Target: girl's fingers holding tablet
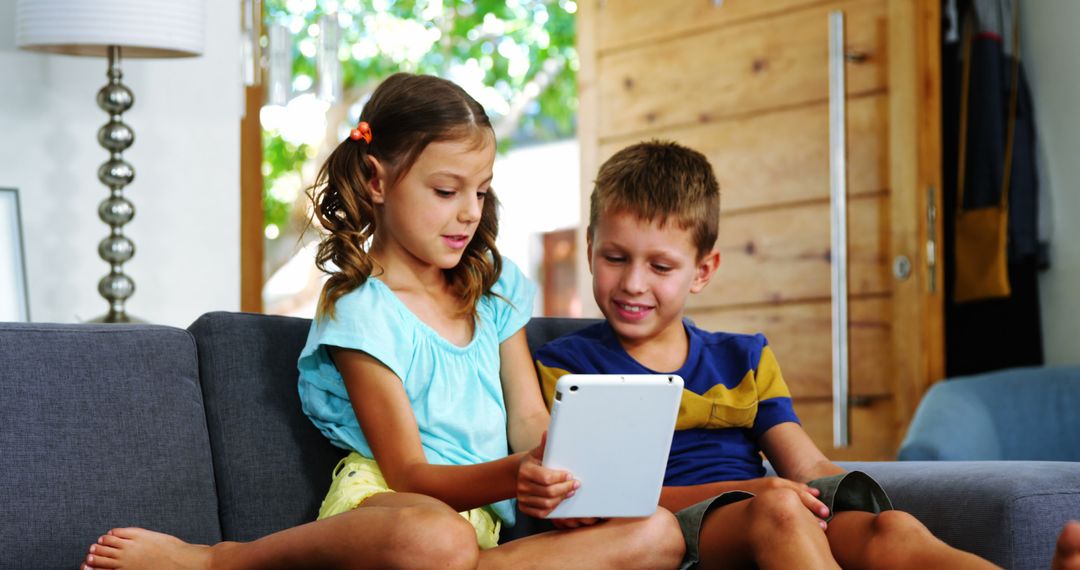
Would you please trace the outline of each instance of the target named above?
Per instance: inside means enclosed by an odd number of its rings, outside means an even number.
[[[578,482],[572,480],[550,485],[537,484],[519,480],[517,488],[517,493],[519,500],[523,497],[536,497],[542,499],[556,499],[561,500],[571,496],[578,486]]]

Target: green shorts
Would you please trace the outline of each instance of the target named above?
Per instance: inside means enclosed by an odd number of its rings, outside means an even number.
[[[829,516],[825,519],[829,521],[836,512],[851,511],[862,511],[876,513],[893,509],[890,499],[880,485],[871,476],[859,471],[853,471],[810,481],[807,485],[820,491],[820,499],[829,509]],[[753,494],[745,491],[730,491],[694,504],[676,513],[686,545],[686,551],[680,570],[695,568],[699,560],[699,543],[701,527],[704,517],[714,509],[753,497]]]
[[[320,508],[318,519],[324,519],[356,508],[365,500],[375,494],[393,491],[386,483],[376,462],[355,452],[352,452],[337,464],[332,475],[332,484]],[[488,508],[478,508],[458,513],[475,528],[479,548],[488,549],[497,546],[501,525],[500,521]]]

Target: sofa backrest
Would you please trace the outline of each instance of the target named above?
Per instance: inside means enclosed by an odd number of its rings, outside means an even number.
[[[306,319],[239,313],[214,312],[202,316],[188,328],[196,340],[220,506],[222,534],[225,540],[249,541],[278,530],[314,520],[321,501],[329,487],[332,468],[347,453],[331,445],[302,412],[297,389],[297,360],[312,322]],[[539,319],[533,319],[526,328],[530,346],[534,350],[545,342],[595,321],[579,319]]]
[[[327,440],[302,413],[297,388],[297,360],[310,326],[308,319],[238,313],[216,312],[203,315],[188,328],[196,339],[220,508],[221,527],[224,540],[250,541],[274,532],[314,520],[320,503],[329,486],[331,470],[344,454]]]
[[[921,400],[899,451],[899,458],[903,460],[1026,460],[1080,461],[1080,413],[1080,366],[1014,368],[952,379],[935,384]]]
[[[210,449],[199,382],[195,342],[183,329],[148,325],[75,325],[0,323],[0,522],[0,546],[4,568],[74,568],[84,559],[90,544],[113,526],[140,526],[166,532],[198,544],[221,541]]]

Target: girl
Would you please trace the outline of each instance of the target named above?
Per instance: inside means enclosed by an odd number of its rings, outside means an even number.
[[[558,526],[572,527],[497,545],[501,524],[514,524],[513,497],[523,513],[543,517],[578,486],[569,474],[545,469],[540,462],[548,417],[523,331],[531,311],[533,288],[516,267],[500,257],[494,243],[497,231],[496,201],[490,187],[495,153],[494,132],[482,107],[459,87],[437,77],[396,74],[383,81],[365,106],[358,127],[334,150],[320,171],[314,189],[315,216],[328,232],[317,253],[317,265],[329,273],[299,366],[303,411],[334,444],[352,452],[339,463],[317,521],[249,543],[223,543],[209,548],[187,545],[172,537],[138,529],[114,529],[92,548],[84,567],[161,567],[162,557],[177,560],[176,567],[477,567],[676,567],[683,556],[683,542],[673,515],[662,509],[647,519],[561,521]]]

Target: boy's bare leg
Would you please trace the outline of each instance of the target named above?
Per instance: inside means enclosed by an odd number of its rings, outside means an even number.
[[[718,508],[707,514],[703,522],[699,543],[700,569],[727,568],[750,568],[756,566],[764,570],[772,568],[833,569],[839,568],[829,551],[829,544],[817,518],[809,511],[795,492],[787,489],[776,489],[759,494],[752,498]]]
[[[1051,570],[1080,570],[1080,522],[1076,521],[1068,521],[1058,538],[1056,549],[1051,566]]]
[[[480,567],[525,569],[538,568],[676,568],[683,558],[684,542],[677,522],[671,513],[659,508],[653,516],[637,519],[612,519],[599,524],[570,530],[552,531],[515,540],[480,553]]]
[[[893,510],[877,515],[865,512],[838,512],[830,522],[826,534],[836,560],[845,568],[856,569],[903,569],[918,568],[924,570],[937,569],[989,569],[997,566],[973,554],[953,548],[933,535],[924,525],[908,513]]]
[[[475,568],[479,554],[474,531],[471,525],[444,503],[426,496],[404,493],[383,493],[371,497],[359,508],[336,516],[281,531],[249,543],[224,542],[211,547],[187,544],[171,536],[142,529],[114,529],[92,546],[82,569],[135,569],[150,568],[174,570],[231,568],[353,568],[357,567],[402,568]]]

